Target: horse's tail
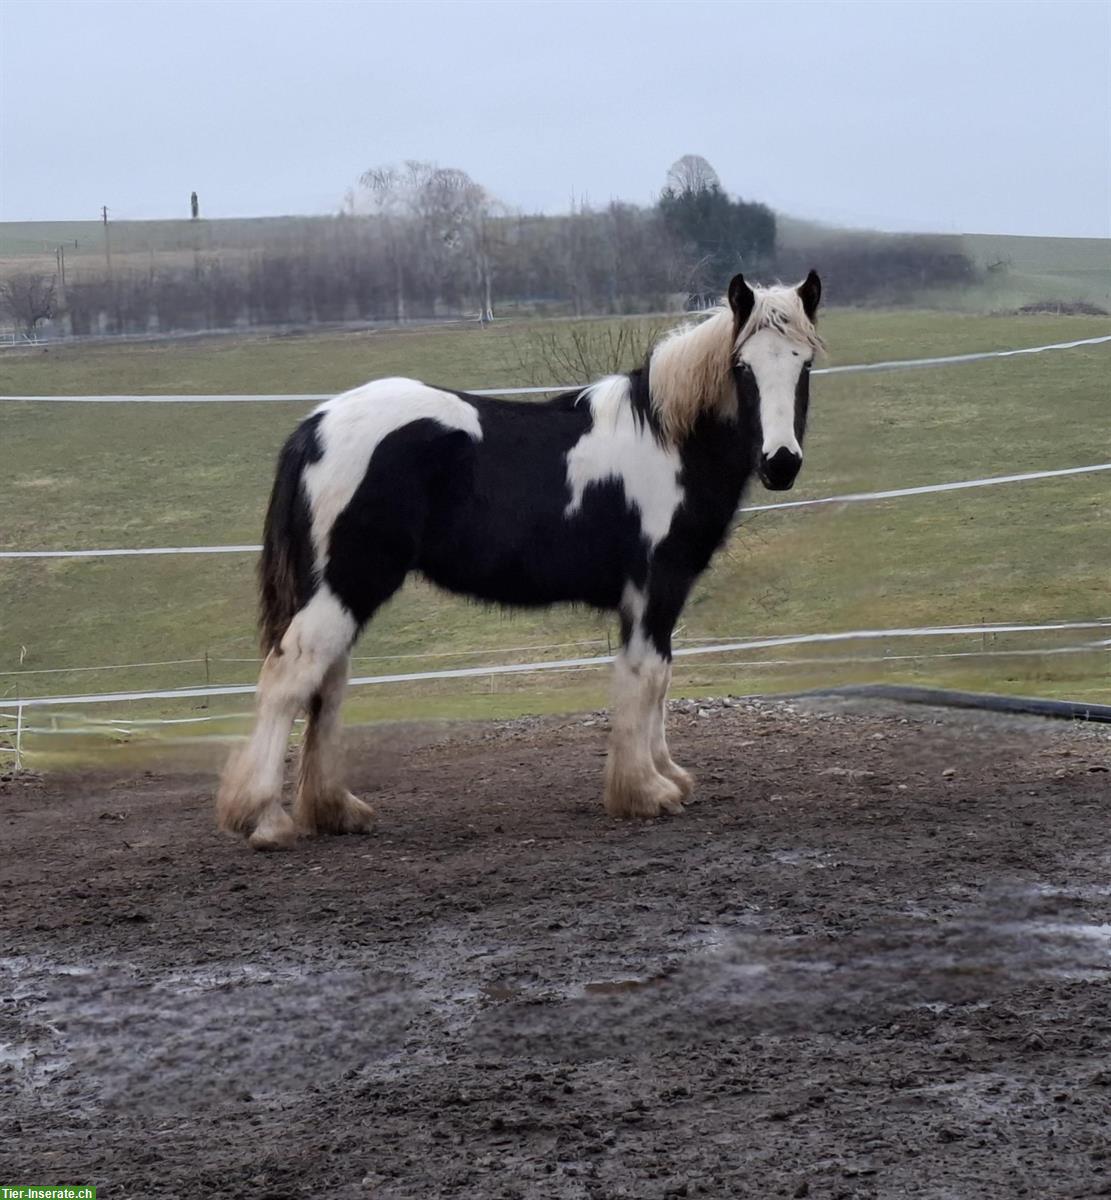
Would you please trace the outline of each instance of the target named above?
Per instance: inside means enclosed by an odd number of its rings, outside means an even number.
[[[259,621],[263,656],[278,648],[293,617],[310,599],[316,588],[315,559],[309,501],[303,485],[303,472],[306,466],[320,457],[320,447],[316,432],[316,421],[310,418],[291,435],[281,450],[264,525],[263,546],[258,568],[260,596]]]

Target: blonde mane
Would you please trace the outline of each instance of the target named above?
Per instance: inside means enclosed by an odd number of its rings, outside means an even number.
[[[735,356],[750,337],[765,327],[815,353],[825,349],[813,323],[806,314],[797,288],[786,286],[753,289],[755,300],[752,312],[734,340],[733,335],[734,316],[728,305],[717,306],[701,322],[680,326],[665,337],[652,351],[648,365],[651,402],[663,433],[673,443],[687,435],[702,412],[717,409],[726,414],[734,405],[732,370]]]

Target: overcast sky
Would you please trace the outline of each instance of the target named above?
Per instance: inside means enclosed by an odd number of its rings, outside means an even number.
[[[336,212],[347,187],[369,166],[412,157],[464,168],[509,206],[559,212],[570,199],[652,201],[672,160],[687,152],[707,156],[729,190],[791,214],[882,229],[1111,236],[1111,4],[1106,0],[809,3],[714,0],[408,0],[404,3],[328,0],[0,0],[0,220],[93,218],[105,203],[119,219],[187,216],[190,190],[200,193],[203,216]]]

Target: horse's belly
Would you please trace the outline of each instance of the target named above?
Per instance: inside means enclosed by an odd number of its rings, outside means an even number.
[[[638,522],[622,501],[619,505],[592,497],[576,514],[536,503],[511,506],[463,505],[425,540],[418,567],[430,580],[448,589],[487,601],[511,605],[538,606],[567,602],[616,609],[629,575],[642,577],[647,553]]]
[[[421,557],[419,568],[427,578],[446,589],[485,601],[510,605],[539,606],[572,601],[612,609],[619,602],[627,569],[620,556],[585,552],[585,547],[562,535],[552,536],[551,532],[538,527],[531,537],[521,539],[469,537],[454,538],[449,545],[432,543]]]

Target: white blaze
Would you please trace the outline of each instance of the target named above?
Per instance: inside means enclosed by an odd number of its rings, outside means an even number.
[[[770,459],[778,450],[786,448],[801,459],[802,450],[795,433],[795,406],[796,390],[800,375],[809,355],[782,335],[769,328],[758,331],[744,343],[739,359],[753,371],[760,395],[760,411],[763,436],[762,453]]]

